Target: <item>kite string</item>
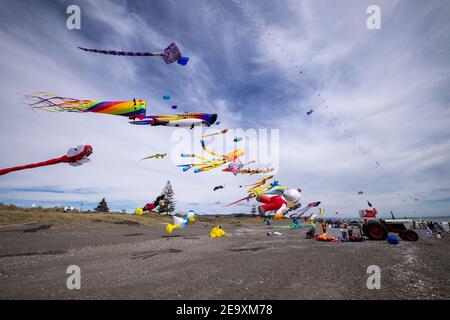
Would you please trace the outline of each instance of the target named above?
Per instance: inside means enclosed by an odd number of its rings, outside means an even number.
[[[382,170],[388,178],[390,180],[404,193],[414,202],[414,199],[403,187],[386,168],[383,167],[379,161],[377,161],[367,148],[363,147],[362,145],[350,132],[342,123],[337,115],[331,117],[338,125],[347,135],[347,137],[354,141],[354,142],[363,152],[363,154],[368,156],[375,163],[376,167]],[[258,32],[264,33],[262,25],[254,16],[247,7],[243,4],[241,0],[232,0],[232,1],[243,15],[250,21]],[[304,79],[299,80],[307,82],[308,87],[313,91],[318,91],[311,84]],[[308,61],[303,67],[300,73],[301,75],[305,68],[309,65],[311,61]],[[327,100],[323,98],[319,103],[321,107]],[[283,48],[281,51],[284,56],[289,57]],[[322,96],[318,92],[317,97],[314,93],[315,98]],[[325,109],[331,109],[328,103]],[[424,212],[425,208],[419,203],[419,204]],[[330,114],[334,115],[336,113],[332,110]],[[295,68],[300,68],[297,64]],[[277,39],[273,38],[272,41]],[[275,44],[278,46],[280,44]],[[289,60],[292,62],[294,60]]]

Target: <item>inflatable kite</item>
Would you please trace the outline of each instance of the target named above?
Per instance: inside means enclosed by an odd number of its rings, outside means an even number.
[[[125,116],[132,119],[139,118],[144,118],[146,114],[146,100],[120,101],[105,101],[83,100],[58,96],[47,92],[37,92],[25,96],[25,102],[34,110],[41,110],[51,112],[75,112],[82,113],[86,112]]]
[[[90,49],[81,47],[77,47],[84,51],[108,55],[125,56],[142,57],[157,56],[161,56],[164,61],[169,64],[176,62],[184,67],[188,62],[190,58],[182,56],[181,52],[173,41],[170,45],[161,52],[130,52],[114,50],[108,50]]]
[[[185,114],[169,115],[156,115],[146,116],[137,120],[130,121],[129,123],[135,125],[163,126],[182,127],[190,127],[192,130],[195,126],[199,126],[203,125],[208,127],[215,123],[217,119],[217,114],[195,113],[183,113]]]
[[[170,234],[176,229],[180,229],[185,228],[187,224],[191,223],[195,223],[195,213],[193,210],[189,210],[187,214],[182,217],[174,216],[173,217],[173,224],[167,224],[165,231]]]
[[[56,158],[41,162],[20,166],[13,167],[0,170],[0,175],[4,175],[11,172],[34,168],[57,164],[62,163],[67,163],[72,166],[79,166],[91,160],[88,157],[93,153],[93,148],[89,145],[81,145],[69,149],[66,155]]]
[[[178,166],[183,168],[183,171],[187,171],[194,167],[199,167],[194,170],[195,173],[207,171],[217,168],[227,163],[228,163],[228,167],[222,170],[224,172],[232,172],[234,175],[247,173],[253,174],[258,173],[264,173],[273,170],[272,168],[260,169],[243,169],[244,166],[250,163],[255,162],[253,161],[246,163],[242,163],[239,158],[244,155],[244,149],[237,149],[227,154],[219,154],[212,151],[206,148],[206,143],[204,139],[200,141],[203,150],[208,154],[212,155],[214,158],[209,159],[199,155],[195,154],[181,154],[181,157],[185,157],[196,158],[202,160],[201,162],[189,164],[183,164]],[[226,134],[229,129],[225,129],[218,132],[210,134],[204,135],[203,138],[209,137],[214,136],[220,134]]]
[[[222,226],[215,226],[217,227],[213,227],[211,231],[209,236],[212,238],[216,238],[225,237],[227,235],[225,231],[220,227]]]
[[[157,207],[164,207],[166,204],[165,198],[165,194],[162,194],[156,198],[154,202],[150,203],[148,203],[142,208],[137,208],[136,210],[136,214],[141,213],[138,215],[140,215],[144,212],[149,212],[153,210]]]
[[[297,218],[294,218],[292,223],[286,226],[274,226],[271,228],[276,229],[297,229],[301,228],[301,226],[298,221]]]
[[[199,167],[194,170],[195,173],[208,171],[216,168],[221,166],[226,163],[230,162],[232,163],[237,162],[238,158],[245,154],[243,149],[237,149],[225,155],[216,153],[206,148],[206,144],[203,138],[200,142],[203,150],[207,153],[217,158],[208,159],[202,156],[195,154],[181,154],[181,157],[185,157],[196,158],[202,160],[202,162],[195,163],[189,164],[177,165],[183,168],[183,171],[187,171],[194,167]],[[208,136],[219,134],[223,134],[227,132],[227,130],[223,130],[218,133],[207,135]]]
[[[316,236],[316,240],[326,242],[339,242],[339,239],[335,238],[336,237],[329,236],[325,233],[323,233],[321,234]]]
[[[243,198],[233,202],[225,206],[230,206],[241,202],[245,200],[248,201],[253,198],[254,198],[258,195],[262,194],[275,195],[281,195],[287,188],[279,184],[277,180],[271,183],[266,182],[274,177],[271,175],[256,182],[252,184],[246,185],[252,187],[248,191],[249,195]]]
[[[252,187],[248,190],[249,194],[247,197],[238,200],[225,206],[230,206],[245,200],[249,201],[250,199],[254,198],[263,205],[258,206],[258,212],[260,216],[266,216],[266,213],[275,212],[275,219],[283,218],[286,212],[300,208],[301,204],[299,202],[301,195],[300,196],[301,189],[288,189],[287,187],[280,185],[278,181],[275,181],[269,184],[265,182],[272,177],[268,177],[248,186]],[[262,186],[261,183],[266,183]]]
[[[284,212],[289,208],[291,208],[298,203],[301,197],[300,193],[301,189],[289,189],[284,191],[282,195],[266,196],[268,195],[257,195],[255,200],[263,204],[258,207],[258,211],[261,216],[265,216],[267,212],[275,212],[275,218],[281,218],[284,216]]]

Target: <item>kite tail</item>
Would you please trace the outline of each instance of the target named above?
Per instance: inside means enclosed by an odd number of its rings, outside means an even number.
[[[162,56],[164,52],[131,52],[114,50],[110,50],[92,49],[80,47],[77,47],[80,49],[84,51],[108,55],[125,56]]]
[[[61,157],[52,159],[45,161],[31,164],[27,165],[13,167],[2,169],[0,171],[0,175],[4,175],[10,173],[10,172],[19,171],[21,170],[33,168],[45,166],[57,164],[63,162],[65,162],[65,156]]]

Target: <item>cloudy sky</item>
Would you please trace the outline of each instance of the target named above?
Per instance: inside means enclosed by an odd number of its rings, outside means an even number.
[[[193,0],[188,2],[172,0],[132,1],[17,1],[1,0],[0,5],[0,109],[1,147],[0,168],[44,160],[64,154],[69,147],[86,142],[93,146],[92,162],[76,168],[64,164],[8,174],[0,178],[0,202],[29,206],[33,203],[47,206],[70,205],[92,208],[104,196],[112,209],[131,211],[154,199],[170,179],[175,192],[178,210],[195,209],[202,213],[249,212],[252,203],[224,208],[225,204],[246,195],[240,185],[255,181],[258,177],[234,176],[216,170],[205,173],[182,172],[176,165],[182,163],[178,153],[198,146],[201,132],[163,127],[130,126],[125,118],[98,114],[52,113],[33,111],[21,102],[19,94],[49,90],[61,96],[98,100],[118,100],[147,99],[147,114],[167,114],[173,112],[170,106],[177,103],[180,112],[189,111],[218,113],[221,125],[214,128],[240,129],[224,139],[229,142],[236,134],[245,138],[240,146],[257,161],[256,166],[276,165],[276,180],[289,187],[302,187],[303,203],[320,201],[328,216],[333,216],[336,211],[345,216],[356,216],[369,199],[384,216],[392,210],[400,216],[450,215],[450,40],[450,2],[444,0],[426,1],[413,0],[385,1],[345,0],[217,1]],[[159,57],[141,58],[96,55],[79,51],[76,46],[133,51],[159,51],[174,40],[190,60],[188,66],[166,65]],[[75,3],[81,8],[81,30],[70,30],[66,27],[67,7]],[[381,11],[381,30],[369,30],[366,25],[368,5],[378,5]],[[168,152],[168,158],[139,162],[141,158],[157,152]],[[211,139],[211,147],[231,151],[234,145]],[[214,192],[212,187],[225,183],[225,189]],[[161,98],[167,94],[171,96],[169,103]],[[267,152],[260,144],[272,145]],[[260,129],[268,130],[269,141]]]

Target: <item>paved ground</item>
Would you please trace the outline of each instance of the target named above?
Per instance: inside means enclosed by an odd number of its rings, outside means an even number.
[[[279,230],[283,236],[267,236],[268,227],[262,224],[222,225],[230,236],[214,240],[208,237],[210,226],[205,223],[198,223],[176,231],[172,237],[165,235],[163,224],[156,223],[150,226],[113,224],[98,226],[58,227],[44,224],[0,228],[0,299],[225,299],[450,299],[450,235],[441,240],[422,240],[416,243],[402,242],[396,247],[383,242],[367,241],[363,243],[324,243],[304,238],[305,230]],[[69,265],[78,265],[81,269],[81,290],[68,290],[66,286],[67,277],[66,270]],[[381,290],[367,290],[366,283],[368,276],[366,270],[369,265],[378,265],[381,269]]]

